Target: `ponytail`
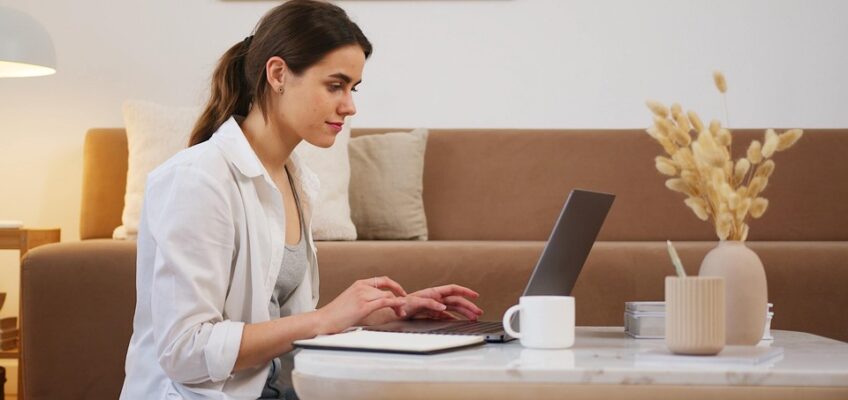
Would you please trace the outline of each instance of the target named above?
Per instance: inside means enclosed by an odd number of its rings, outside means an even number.
[[[189,147],[207,141],[219,129],[222,124],[234,114],[246,116],[249,110],[252,97],[252,91],[244,72],[245,57],[252,41],[252,35],[232,47],[222,56],[213,74],[210,98],[204,110],[201,114],[192,131],[189,142]]]

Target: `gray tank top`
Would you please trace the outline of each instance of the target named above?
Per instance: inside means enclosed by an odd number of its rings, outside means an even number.
[[[301,240],[295,245],[284,244],[285,248],[279,274],[269,303],[269,312],[271,320],[283,317],[288,315],[281,315],[280,306],[286,302],[302,281],[309,265],[307,242],[304,219],[299,197],[295,189],[290,175],[286,169],[300,220]],[[294,394],[291,382],[291,373],[293,366],[293,351],[273,360],[266,383],[263,389],[261,399],[278,399],[289,398]]]

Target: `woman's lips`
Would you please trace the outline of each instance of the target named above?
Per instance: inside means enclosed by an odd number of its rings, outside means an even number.
[[[334,131],[339,132],[342,130],[343,123],[333,123],[327,122],[327,126],[328,124]]]

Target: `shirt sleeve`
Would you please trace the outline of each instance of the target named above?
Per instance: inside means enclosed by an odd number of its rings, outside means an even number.
[[[235,248],[235,231],[231,208],[231,200],[222,184],[197,166],[179,165],[149,179],[144,203],[151,236],[155,244],[151,306],[154,338],[159,364],[172,380],[185,384],[223,381],[230,376],[238,355],[244,323],[224,319],[223,310],[231,276],[232,261]]]

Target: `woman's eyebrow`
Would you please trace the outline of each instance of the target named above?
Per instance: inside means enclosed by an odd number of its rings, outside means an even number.
[[[340,79],[349,84],[352,80],[352,78],[347,75],[343,73],[336,73],[329,76],[331,77]],[[356,84],[357,85],[361,83],[363,81],[359,80]]]

